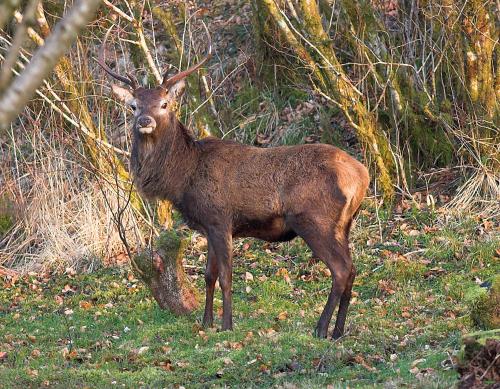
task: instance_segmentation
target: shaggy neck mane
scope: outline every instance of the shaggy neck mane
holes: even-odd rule
[[[151,199],[161,197],[166,198],[176,204],[181,200],[182,194],[187,186],[198,162],[198,152],[195,140],[185,126],[178,120],[174,114],[170,114],[168,119],[156,128],[152,135],[143,135],[134,130],[134,137],[131,158],[131,163],[135,185],[144,196]]]

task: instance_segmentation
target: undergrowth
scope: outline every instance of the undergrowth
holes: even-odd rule
[[[0,294],[0,379],[5,387],[213,387],[319,387],[330,384],[334,387],[452,387],[457,379],[452,357],[458,352],[462,334],[475,330],[471,317],[470,290],[493,278],[500,270],[495,251],[499,244],[498,227],[490,225],[485,229],[482,220],[457,220],[453,228],[441,225],[437,218],[423,212],[421,222],[410,213],[384,221],[384,234],[380,240],[372,210],[363,210],[352,235],[355,262],[358,269],[345,337],[338,341],[314,339],[312,330],[324,304],[330,287],[330,278],[324,265],[311,259],[307,246],[299,239],[283,244],[269,244],[254,240],[238,240],[235,245],[234,292],[235,331],[219,332],[201,327],[202,308],[189,317],[178,317],[159,309],[146,288],[125,268],[106,268],[91,274],[45,275],[32,274],[14,281],[5,279]],[[199,289],[204,288],[203,269],[206,253],[203,244],[193,244],[186,259],[186,267],[191,273]],[[215,304],[220,328],[221,298],[218,289]]]

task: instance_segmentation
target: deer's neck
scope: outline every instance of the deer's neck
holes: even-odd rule
[[[189,184],[191,176],[195,172],[199,157],[195,139],[178,119],[172,114],[165,124],[156,128],[154,133],[146,136],[135,132],[131,158],[132,169],[134,176],[134,182],[140,192],[148,198],[165,199],[169,200],[176,204],[180,202],[183,194]]]

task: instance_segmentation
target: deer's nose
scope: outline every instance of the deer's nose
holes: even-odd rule
[[[154,127],[155,125],[154,120],[152,117],[148,116],[140,116],[137,121],[138,127],[142,128],[149,127]]]

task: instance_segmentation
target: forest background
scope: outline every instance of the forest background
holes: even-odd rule
[[[138,382],[234,384],[246,379],[285,385],[328,384],[343,379],[358,385],[378,379],[392,384],[447,385],[455,381],[462,335],[480,329],[499,328],[485,304],[498,282],[500,191],[500,88],[499,3],[491,0],[359,0],[325,0],[105,1],[14,121],[0,130],[0,269],[5,285],[2,294],[3,337],[0,374],[58,386],[82,377],[99,385],[117,380],[132,386]],[[105,50],[108,61],[120,73],[133,72],[143,85],[155,86],[165,69],[182,70],[204,57],[208,41],[201,21],[208,25],[215,54],[201,72],[191,75],[179,116],[199,139],[210,135],[264,147],[319,142],[332,144],[348,151],[371,168],[372,186],[353,233],[354,256],[360,270],[358,304],[354,304],[351,337],[333,346],[318,340],[316,350],[303,351],[308,327],[325,297],[323,291],[330,278],[321,264],[309,262],[310,253],[300,241],[271,245],[246,239],[237,244],[237,275],[242,277],[236,304],[241,304],[242,324],[233,335],[213,333],[191,326],[199,318],[179,319],[157,309],[128,266],[131,257],[123,245],[124,238],[134,250],[147,245],[164,229],[181,230],[190,243],[183,266],[201,290],[206,251],[205,238],[188,230],[168,202],[146,202],[134,190],[129,172],[131,111],[111,98],[108,78],[95,62],[106,30],[112,28]],[[37,49],[47,41],[71,4],[48,0],[3,3],[0,40],[0,100],[4,103]],[[54,324],[54,318],[83,322],[103,316],[90,334],[71,335],[82,325]],[[206,371],[198,369],[200,341],[204,358],[215,356]],[[23,342],[19,338],[33,335],[34,331],[44,332],[44,341]],[[111,343],[95,345],[103,330]],[[159,334],[153,329],[166,321],[170,327]],[[149,325],[135,308],[148,311]],[[161,338],[161,347],[152,346],[154,336]],[[20,332],[12,333],[20,321],[26,320]],[[50,368],[37,354],[47,353]],[[61,379],[61,368],[73,372]],[[38,325],[29,317],[42,315]],[[283,350],[272,353],[277,342]],[[260,340],[247,340],[249,332]],[[246,366],[240,375],[236,367]]]

